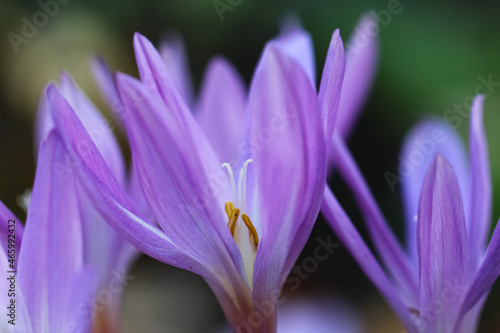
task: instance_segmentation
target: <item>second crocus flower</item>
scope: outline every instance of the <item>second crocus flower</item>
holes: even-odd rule
[[[342,139],[336,136],[333,147],[339,157],[338,170],[351,189],[359,205],[375,248],[380,259],[379,263],[346,214],[329,188],[326,189],[322,210],[336,233],[403,322],[409,332],[449,333],[454,332],[470,333],[476,331],[480,312],[489,290],[500,273],[500,228],[498,224],[488,244],[491,212],[491,184],[487,144],[482,122],[483,96],[477,96],[472,104],[470,132],[470,155],[468,164],[459,139],[452,129],[445,123],[434,121],[424,122],[412,132],[405,145],[401,160],[406,161],[397,180],[402,182],[405,202],[407,239],[406,248],[402,247],[388,226],[357,166]]]
[[[279,41],[268,43],[257,68],[250,88],[247,117],[232,124],[231,129],[244,136],[245,141],[234,163],[222,163],[188,108],[157,51],[146,38],[136,34],[134,43],[141,81],[122,74],[115,77],[125,116],[125,122],[132,151],[133,160],[143,192],[158,225],[152,224],[118,182],[69,103],[53,85],[46,93],[57,127],[70,153],[81,162],[76,168],[86,189],[100,213],[136,247],[158,260],[196,273],[204,277],[218,298],[234,331],[272,332],[276,331],[276,305],[282,285],[306,241],[319,211],[326,179],[326,153],[334,128],[344,70],[344,57],[341,39],[337,30],[333,36],[318,95],[311,77],[294,58],[290,57]]]

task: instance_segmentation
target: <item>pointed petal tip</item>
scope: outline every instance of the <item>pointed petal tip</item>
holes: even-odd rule
[[[208,72],[211,70],[224,70],[228,68],[234,69],[234,67],[230,61],[225,57],[223,55],[217,54],[210,59],[207,65],[207,69],[206,72]]]
[[[137,41],[141,40],[142,39],[146,39],[146,37],[140,33],[136,31],[135,33],[134,31],[134,37],[133,35],[134,42]]]
[[[444,171],[448,173],[450,173],[450,172],[456,177],[453,167],[443,154],[439,152],[436,152],[433,162],[428,171],[433,170],[434,175],[437,175]]]
[[[89,58],[89,62],[91,66],[91,68],[105,66],[107,67],[107,64],[105,59],[101,54],[97,53],[93,52],[95,53],[90,54]]]
[[[61,83],[66,80],[71,80],[71,74],[66,70],[64,69],[60,71],[60,75],[59,75]]]
[[[113,76],[117,86],[118,92],[122,100],[126,98],[130,94],[128,90],[132,87],[137,87],[142,83],[139,80],[125,73],[120,72],[116,72]],[[133,90],[131,93],[134,94]]]
[[[49,102],[49,104],[52,104],[59,93],[59,90],[55,84],[56,83],[49,83],[47,86],[45,91],[47,99]],[[52,107],[51,109],[53,109]]]
[[[339,46],[341,46],[343,49],[343,40],[342,40],[340,28],[338,28],[334,30],[332,34],[332,40],[335,39],[339,39],[340,43],[341,42]]]
[[[478,94],[474,99],[471,107],[471,111],[473,115],[473,118],[476,113],[478,118],[479,116],[482,120],[483,108],[484,104],[484,100],[485,96],[482,94]]]
[[[144,48],[148,46],[154,47],[152,42],[146,37],[140,33],[139,32],[135,32],[134,34],[133,41],[134,47],[135,49],[140,48]]]
[[[435,162],[436,164],[445,163],[445,162],[448,163],[445,157],[439,152],[437,152],[435,156]]]
[[[373,11],[365,11],[362,15],[359,21],[359,27],[362,28],[366,27],[369,24],[373,22],[377,23],[376,22],[375,16],[373,15]]]

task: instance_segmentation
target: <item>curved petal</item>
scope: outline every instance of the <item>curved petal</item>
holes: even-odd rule
[[[199,150],[188,135],[197,129],[186,130],[181,120],[165,111],[160,100],[154,95],[147,92],[140,82],[125,75],[118,75],[117,80],[122,100],[128,114],[127,125],[132,152],[145,196],[159,224],[171,241],[192,257],[214,269],[229,260],[242,265],[240,254],[226,224],[222,206],[216,197],[220,192],[217,187],[207,188],[210,182],[204,168],[210,161],[204,161],[195,153]],[[145,97],[139,101],[133,98],[132,92],[138,93]],[[230,253],[231,259],[225,258]],[[158,115],[164,112],[163,117]]]
[[[459,184],[452,167],[441,154],[437,153],[435,158],[424,178],[419,204],[417,227],[417,246],[419,257],[420,281],[419,279],[420,317],[432,324],[427,328],[427,332],[451,332],[457,318],[461,301],[465,295],[459,292],[451,298],[450,293],[457,293],[449,286],[458,285],[467,285],[470,280],[470,267],[465,217]],[[436,304],[437,300],[445,303],[437,314],[436,310]]]
[[[471,254],[473,259],[479,263],[483,259],[487,238],[489,236],[491,219],[492,187],[489,163],[488,147],[482,119],[484,96],[478,95],[473,102],[471,110],[470,135],[470,157],[471,165],[470,176],[472,181],[471,202],[471,208],[469,220],[469,238],[471,246]]]
[[[342,177],[350,188],[364,217],[366,225],[373,243],[383,263],[391,275],[408,297],[412,304],[418,304],[418,299],[417,270],[411,263],[401,247],[397,239],[389,227],[356,163],[342,138],[335,132],[333,143],[331,150],[337,157],[337,167]]]
[[[357,24],[347,46],[345,72],[340,101],[338,121],[336,128],[342,138],[347,139],[353,128],[358,118],[363,105],[369,93],[376,71],[378,59],[379,48],[377,34],[373,34],[371,29],[374,25],[379,26],[372,14],[365,14]]]
[[[47,136],[49,132],[53,129],[54,125],[47,100],[45,94],[42,94],[38,106],[35,123],[34,138],[34,142],[35,160],[38,155],[41,143]]]
[[[129,91],[128,99],[134,103],[138,103],[148,95],[158,95],[163,102],[162,112],[156,114],[162,118],[172,119],[176,119],[177,123],[188,132],[186,137],[198,151],[193,152],[193,156],[198,155],[203,163],[198,166],[203,166],[210,178],[216,178],[218,182],[223,177],[227,177],[220,165],[218,158],[203,132],[198,127],[192,113],[181,96],[173,79],[161,58],[159,54],[150,41],[140,34],[136,33],[134,37],[134,47],[142,83],[145,89],[141,89]],[[141,95],[141,91],[147,91],[147,95]],[[221,205],[223,208],[224,200]],[[165,119],[161,120],[165,123]]]
[[[416,266],[417,260],[417,215],[420,195],[425,174],[433,161],[437,152],[441,153],[450,163],[455,170],[463,197],[468,199],[469,195],[469,170],[463,143],[457,133],[448,124],[438,120],[424,120],[416,125],[407,136],[404,142],[402,152],[399,158],[399,180],[401,181],[405,212],[406,230],[406,242],[408,251]],[[468,200],[464,201],[465,213],[469,211]]]
[[[125,166],[121,151],[113,132],[114,126],[104,118],[93,104],[85,95],[74,83],[72,79],[65,73],[61,73],[60,91],[62,95],[67,101],[76,113],[102,155],[111,170],[120,183],[124,183],[125,173]]]
[[[127,270],[132,260],[137,254],[137,250],[131,245],[114,229],[109,225],[93,204],[91,199],[81,184],[77,183],[78,203],[80,210],[80,214],[82,221],[82,225],[85,259],[85,264],[93,267],[96,271],[98,281],[97,282],[101,284],[109,281],[110,276],[115,269],[120,271]]]
[[[115,118],[118,122],[120,126],[124,126],[123,122],[125,117],[123,108],[114,79],[113,74],[110,68],[103,58],[98,56],[94,56],[91,60],[91,68],[95,79],[105,100],[113,113]]]
[[[61,323],[65,329],[59,332],[71,332],[77,330],[81,332],[91,332],[96,310],[93,306],[97,305],[88,300],[96,299],[93,296],[97,293],[98,277],[98,273],[92,268],[87,266],[82,269],[73,281],[71,291],[68,295],[68,301],[66,307],[66,311]],[[97,304],[98,309],[101,304]]]
[[[21,247],[24,231],[24,227],[20,220],[0,201],[0,243],[6,254],[8,254],[8,239],[11,238],[15,240],[16,251],[18,254]],[[14,236],[7,236],[11,234]]]
[[[258,301],[273,301],[277,296],[275,291],[280,289],[288,273],[301,251],[309,235],[319,211],[326,175],[326,159],[322,126],[315,90],[306,74],[299,64],[282,52],[271,42],[265,49],[255,74],[250,91],[249,107],[251,118],[251,129],[248,150],[254,161],[257,186],[258,204],[260,215],[252,218],[260,221],[261,235],[254,267],[254,298]],[[266,329],[272,329],[275,317],[271,315],[265,325]]]
[[[324,137],[327,144],[327,149],[329,148],[338,115],[340,101],[345,69],[345,58],[343,44],[338,28],[333,33],[324,66],[319,89],[318,99],[320,104],[322,117],[324,126]]]
[[[192,105],[193,99],[193,85],[191,81],[191,75],[189,69],[187,58],[187,54],[182,36],[171,32],[161,43],[160,48],[160,54],[167,68],[172,75],[172,77],[178,88],[180,93],[187,105]]]
[[[316,77],[315,58],[313,42],[309,33],[301,28],[299,25],[294,25],[293,27],[289,27],[286,31],[282,32],[275,40],[275,44],[279,49],[290,57],[298,61],[309,77],[313,86],[316,86]]]
[[[0,290],[4,291],[0,296],[0,307],[5,310],[4,319],[0,321],[0,331],[6,333],[16,333],[20,332],[27,333],[32,333],[33,331],[31,327],[30,317],[27,311],[26,304],[23,293],[19,288],[11,288],[11,272],[13,271],[8,260],[12,259],[7,256],[8,252],[5,252],[4,248],[0,246],[0,267],[1,271],[0,276]],[[12,302],[13,299],[14,303],[14,313],[11,315]],[[16,251],[16,257],[20,253]],[[19,286],[18,281],[14,282]]]
[[[51,110],[57,129],[61,134],[65,147],[69,153],[67,157],[58,167],[61,172],[77,172],[82,184],[95,206],[109,224],[132,244],[148,255],[156,259],[181,268],[195,272],[201,275],[208,271],[199,263],[187,256],[170,241],[161,230],[145,221],[139,208],[137,208],[115,178],[87,132],[85,128],[68,103],[61,95],[55,86],[50,85],[47,90],[47,97],[51,106]]]
[[[210,142],[214,148],[221,163],[227,162],[233,165],[238,163],[242,158],[238,152],[238,147],[244,139],[246,132],[246,115],[245,110],[246,96],[244,83],[237,72],[229,62],[223,58],[217,57],[210,62],[206,71],[200,94],[200,98],[197,110],[196,119]]]
[[[246,275],[241,255],[226,225],[227,218],[223,216],[223,207],[216,196],[220,194],[220,188],[210,186],[209,176],[206,172],[209,161],[205,161],[196,153],[200,149],[189,135],[197,129],[186,129],[181,119],[174,113],[166,112],[161,100],[154,94],[148,93],[140,82],[125,75],[118,75],[117,80],[123,103],[128,112],[127,125],[132,153],[144,194],[159,225],[172,242],[187,255],[204,265],[224,288],[216,288],[211,284],[214,291],[223,290],[224,298],[239,303],[234,308],[245,306],[248,302],[249,286],[244,282]],[[134,92],[145,98],[138,100],[133,97]],[[222,306],[228,306],[225,301]]]
[[[500,220],[496,226],[488,247],[486,253],[486,255],[469,288],[461,308],[460,316],[464,315],[478,303],[482,298],[487,296],[494,283],[500,275]]]
[[[375,257],[351,222],[349,218],[329,188],[326,187],[324,193],[324,199],[321,207],[321,211],[338,237],[347,248],[358,264],[363,271],[370,279],[410,332],[418,332],[410,317],[410,313],[397,292],[397,289],[393,286]]]
[[[182,119],[189,119],[190,112],[185,101],[182,97],[172,76],[158,52],[150,41],[139,33],[134,34],[134,47],[137,64],[142,82],[148,91],[157,93],[161,97],[169,112],[176,114]]]
[[[83,266],[83,250],[81,224],[75,187],[75,180],[72,174],[67,174],[63,177],[59,177],[56,167],[64,158],[66,154],[55,132],[51,132],[41,147],[31,202],[29,207],[23,244],[19,258],[19,287],[24,295],[34,330],[38,332],[47,332],[62,331],[68,300],[67,295],[72,292],[73,283]]]

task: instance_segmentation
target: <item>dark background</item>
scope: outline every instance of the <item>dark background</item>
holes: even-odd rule
[[[278,23],[286,13],[296,13],[314,38],[318,75],[320,75],[332,30],[340,27],[343,40],[347,41],[356,22],[364,12],[371,10],[379,11],[387,8],[388,1],[282,1],[244,0],[220,20],[211,1],[96,1],[72,0],[60,6],[59,11],[27,44],[19,45],[19,52],[15,53],[7,37],[8,32],[20,33],[23,16],[29,19],[42,8],[34,1],[1,0],[0,6],[0,79],[0,199],[21,217],[25,216],[16,198],[32,185],[34,172],[33,125],[38,99],[45,82],[56,79],[61,68],[68,70],[80,85],[102,109],[106,109],[90,75],[87,58],[94,52],[102,54],[116,70],[136,74],[132,44],[133,33],[137,30],[157,44],[165,33],[176,31],[184,37],[195,86],[199,86],[205,65],[213,55],[222,54],[234,63],[248,84],[264,43],[278,33]],[[500,81],[500,8],[495,1],[435,1],[401,0],[402,10],[380,31],[381,51],[378,73],[372,91],[350,142],[352,150],[388,220],[400,238],[403,232],[403,218],[399,191],[391,192],[383,176],[385,170],[396,172],[399,152],[405,133],[422,117],[431,114],[441,117],[445,111],[474,93],[479,77],[492,76],[494,81]],[[221,325],[223,318],[214,296],[200,277],[142,257],[131,273],[135,276],[125,294],[124,332],[202,332]],[[355,311],[368,332],[402,332],[402,327],[344,248],[340,248],[303,282],[298,290],[285,294],[290,300],[327,294]],[[500,149],[497,145],[500,135],[500,92],[494,91],[485,103],[485,123],[489,144],[494,186],[493,223],[500,214]],[[480,332],[495,332],[499,324],[500,287],[495,287],[483,311]],[[356,223],[361,227],[359,215],[346,189],[340,181],[332,179],[331,184]],[[318,236],[325,238],[331,232],[321,216],[299,261],[312,254]],[[458,129],[467,143],[468,123],[467,118]]]

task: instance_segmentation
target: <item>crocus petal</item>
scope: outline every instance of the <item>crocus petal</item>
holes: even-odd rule
[[[22,291],[18,287],[17,274],[12,281],[11,279],[13,274],[17,269],[12,269],[8,260],[12,259],[7,256],[8,252],[5,252],[4,248],[0,246],[0,267],[1,271],[0,276],[0,290],[4,291],[0,296],[0,307],[5,310],[6,313],[4,319],[0,321],[0,331],[7,333],[15,333],[19,332],[28,333],[32,333],[33,331],[31,327],[30,318],[27,311],[26,305]],[[10,309],[7,307],[12,307],[11,300],[14,300],[15,312],[13,317],[10,316]],[[17,287],[13,288],[10,286],[13,282]],[[18,258],[19,252],[16,251],[15,257]],[[10,324],[9,321],[13,321]]]
[[[238,147],[243,141],[247,130],[244,125],[246,122],[245,104],[246,100],[244,83],[237,72],[229,62],[223,58],[215,58],[209,64],[202,85],[197,113],[197,120],[216,152],[221,162],[227,162],[234,165],[240,162],[242,156],[239,156]]]
[[[484,96],[478,95],[473,102],[471,110],[470,135],[470,152],[472,189],[471,194],[471,209],[469,223],[469,238],[471,246],[471,255],[480,262],[483,257],[487,238],[489,234],[490,228],[492,192],[491,183],[491,176],[489,164],[488,147],[482,119]]]
[[[19,258],[19,288],[23,291],[34,330],[38,332],[58,332],[63,330],[62,323],[67,305],[67,295],[71,293],[73,287],[72,283],[83,266],[83,252],[81,228],[74,178],[70,172],[63,177],[59,177],[57,173],[57,165],[63,161],[67,154],[64,150],[55,132],[51,132],[41,147],[31,202],[29,207],[23,244]]]
[[[297,62],[280,51],[274,44],[270,43],[265,49],[252,82],[250,94],[249,109],[251,113],[251,126],[250,139],[247,147],[254,161],[254,167],[257,181],[258,201],[260,216],[254,218],[260,220],[262,235],[257,252],[254,271],[254,297],[258,300],[272,300],[274,292],[279,289],[306,242],[318,213],[326,176],[325,146],[321,120],[314,87],[305,72]],[[272,329],[273,319],[269,318],[270,326],[266,329]]]
[[[377,34],[373,34],[371,29],[374,25],[378,25],[372,14],[365,14],[360,20],[354,30],[354,34],[350,39],[347,47],[345,71],[340,101],[338,121],[336,128],[342,138],[347,139],[352,130],[367,97],[373,80],[375,76],[379,50]]]
[[[178,88],[181,95],[184,99],[187,105],[191,105],[193,101],[193,86],[191,80],[191,76],[187,60],[187,51],[186,53],[184,42],[180,35],[171,33],[163,40],[160,46],[160,54],[165,64]]]
[[[111,227],[93,205],[92,201],[81,184],[77,184],[77,191],[79,200],[80,214],[82,221],[82,226],[85,257],[85,264],[90,265],[94,267],[99,277],[99,283],[107,283],[113,270],[118,270],[122,271],[128,268],[132,259],[136,257],[136,250],[120,235]]]
[[[41,142],[46,138],[48,134],[54,126],[48,103],[44,94],[43,93],[40,99],[36,116],[34,138],[34,142],[35,160],[38,155]]]
[[[464,315],[472,308],[476,305],[479,300],[487,295],[496,279],[500,276],[500,220],[496,226],[488,247],[486,253],[486,255],[469,288],[466,296],[462,305],[460,315]]]
[[[221,169],[219,161],[216,154],[207,139],[204,133],[199,128],[191,112],[180,94],[174,81],[159,54],[150,41],[146,38],[137,32],[134,37],[134,47],[141,80],[147,91],[146,95],[156,94],[160,97],[164,104],[164,110],[159,114],[165,116],[165,118],[172,119],[172,117],[182,123],[182,128],[188,131],[187,139],[193,142],[193,147],[197,148],[197,153],[203,163],[199,165],[204,167],[208,174],[219,179],[219,176],[224,174]],[[138,95],[141,89],[137,91],[129,91],[128,99],[135,103],[139,102],[145,95]]]
[[[330,225],[342,242],[343,245],[347,247],[349,251],[365,274],[368,276],[388,303],[396,313],[410,332],[417,332],[416,327],[411,324],[410,314],[402,300],[398,294],[396,289],[391,283],[380,265],[366,244],[333,194],[327,186],[324,192],[324,199],[321,207],[321,211]]]
[[[20,220],[0,201],[0,236],[1,238],[0,243],[4,250],[7,255],[8,253],[8,239],[10,238],[15,240],[16,250],[18,254],[21,247],[24,231],[24,227]],[[9,232],[10,229],[13,232]],[[14,236],[8,236],[9,234]]]
[[[72,161],[78,162],[71,165],[78,174],[82,185],[92,199],[95,206],[105,219],[109,223],[124,237],[132,244],[147,255],[174,266],[194,272],[204,277],[216,292],[229,294],[224,297],[232,302],[226,306],[235,308],[234,302],[238,302],[242,310],[248,302],[248,297],[244,292],[244,282],[238,283],[239,274],[232,274],[228,277],[224,276],[228,281],[221,281],[220,276],[225,270],[214,273],[213,269],[219,269],[219,266],[210,266],[205,262],[201,262],[189,256],[172,242],[164,233],[150,222],[146,222],[141,210],[130,199],[111,172],[85,128],[68,103],[60,94],[55,86],[51,85],[47,91],[48,98],[57,130],[61,132],[66,149],[70,152]],[[193,240],[191,246],[195,246],[198,240]],[[231,287],[240,291],[237,295]],[[230,270],[232,266],[223,268]]]
[[[157,92],[164,102],[170,112],[177,114],[185,119],[190,112],[184,100],[181,95],[173,78],[158,52],[149,40],[137,32],[134,36],[134,49],[141,80],[148,90],[152,92]]]
[[[94,322],[94,316],[98,315],[97,311],[103,311],[101,306],[105,304],[99,304],[98,308],[93,307],[94,303],[89,302],[98,291],[97,289],[98,273],[93,268],[88,266],[83,268],[72,282],[71,293],[68,294],[68,301],[65,314],[61,321],[65,328],[60,332],[71,332],[77,330],[81,332],[91,332],[91,329]],[[114,298],[118,296],[114,293],[109,297]]]
[[[342,138],[335,133],[331,150],[337,157],[337,167],[342,177],[351,189],[356,200],[365,219],[368,231],[382,261],[392,277],[404,292],[405,296],[412,305],[416,306],[418,303],[418,291],[416,275],[417,271],[410,263],[407,257],[389,226],[378,206],[360,170]]]
[[[419,199],[425,174],[433,161],[437,152],[441,154],[448,160],[455,170],[460,186],[461,192],[465,198],[469,198],[469,179],[468,174],[469,170],[463,143],[457,133],[447,123],[437,120],[426,120],[421,122],[413,128],[407,136],[404,142],[401,156],[399,158],[399,175],[402,186],[402,191],[405,211],[406,233],[406,241],[408,252],[416,265],[418,260],[417,249],[417,218]],[[468,212],[468,201],[464,202],[465,211]]]
[[[451,165],[441,154],[437,153],[434,161],[431,165],[423,181],[419,205],[417,227],[417,246],[419,257],[420,279],[419,287],[420,305],[420,317],[432,324],[426,331],[431,332],[451,332],[457,318],[460,301],[465,295],[456,296],[452,299],[449,294],[455,292],[449,287],[455,285],[466,285],[469,281],[470,269],[465,216],[462,201],[461,192],[458,181]],[[441,300],[446,297],[446,303],[437,315],[435,305],[436,300]]]
[[[196,132],[197,129],[185,130],[181,119],[176,118],[174,113],[169,114],[164,108],[160,99],[155,95],[148,92],[140,82],[125,75],[117,75],[117,81],[123,103],[129,115],[127,125],[133,158],[136,165],[145,196],[159,224],[174,244],[180,248],[187,254],[215,271],[228,260],[225,255],[230,254],[233,262],[242,265],[240,253],[226,225],[226,219],[223,214],[223,204],[213,196],[220,193],[220,189],[206,187],[211,185],[206,172],[206,165],[211,161],[204,161],[196,152],[200,150],[189,136],[190,132]],[[145,98],[139,100],[134,98],[132,92],[138,93]],[[222,167],[217,163],[219,172],[223,172]]]
[[[86,263],[90,263],[99,269],[101,279],[106,279],[107,275],[114,267],[117,263],[124,264],[120,258],[122,254],[121,250],[130,245],[109,226],[95,208],[81,186],[78,187],[79,204],[81,211],[84,244]],[[61,93],[76,112],[112,172],[121,183],[125,182],[125,176],[124,163],[118,143],[113,133],[113,129],[104,118],[92,103],[74,83],[69,76],[63,73],[61,77],[60,89]],[[133,253],[127,250],[127,253]]]
[[[290,27],[276,38],[275,44],[279,49],[290,57],[296,60],[303,68],[309,77],[314,87],[316,84],[316,76],[315,59],[313,42],[309,33],[302,29],[301,29],[299,25],[295,25],[294,27]]]
[[[343,44],[338,28],[333,33],[322,74],[318,97],[321,109],[321,113],[324,126],[324,136],[327,143],[327,148],[329,147],[335,125],[337,120],[345,69],[345,58]]]
[[[120,126],[124,126],[123,123],[125,115],[124,112],[114,79],[113,74],[110,68],[103,58],[96,56],[91,59],[91,68],[95,79],[98,85],[100,92],[102,93],[104,98],[114,115],[114,119],[117,121]]]
[[[144,194],[159,225],[172,242],[187,255],[203,265],[208,272],[202,274],[207,280],[219,299],[223,308],[226,313],[232,313],[237,309],[247,308],[250,298],[250,290],[246,280],[245,270],[240,252],[226,225],[227,218],[223,214],[223,202],[215,197],[225,191],[220,187],[211,187],[209,177],[216,175],[208,173],[211,160],[203,160],[203,155],[196,153],[202,151],[190,134],[199,131],[195,128],[187,129],[186,124],[198,125],[194,122],[185,123],[177,114],[166,110],[159,96],[148,92],[141,82],[120,73],[117,81],[123,104],[127,110],[127,127],[132,153]],[[139,99],[134,98],[133,92],[145,98]],[[217,172],[221,172],[222,167],[217,163]],[[237,320],[233,315],[229,320]]]
[[[145,221],[140,210],[134,204],[113,175],[85,128],[68,103],[61,95],[55,86],[51,85],[47,88],[47,97],[51,106],[51,110],[57,129],[61,134],[65,147],[70,154],[69,159],[73,164],[64,163],[60,166],[65,170],[77,172],[82,184],[95,206],[105,219],[109,223],[124,237],[138,249],[156,259],[184,269],[196,272],[207,272],[203,266],[186,256],[166,237],[162,231]]]
[[[93,104],[75,84],[67,74],[63,73],[60,80],[60,92],[75,111],[103,157],[111,170],[115,176],[120,182],[124,182],[125,174],[123,157],[117,141],[114,135],[113,130],[114,125],[108,123]]]

